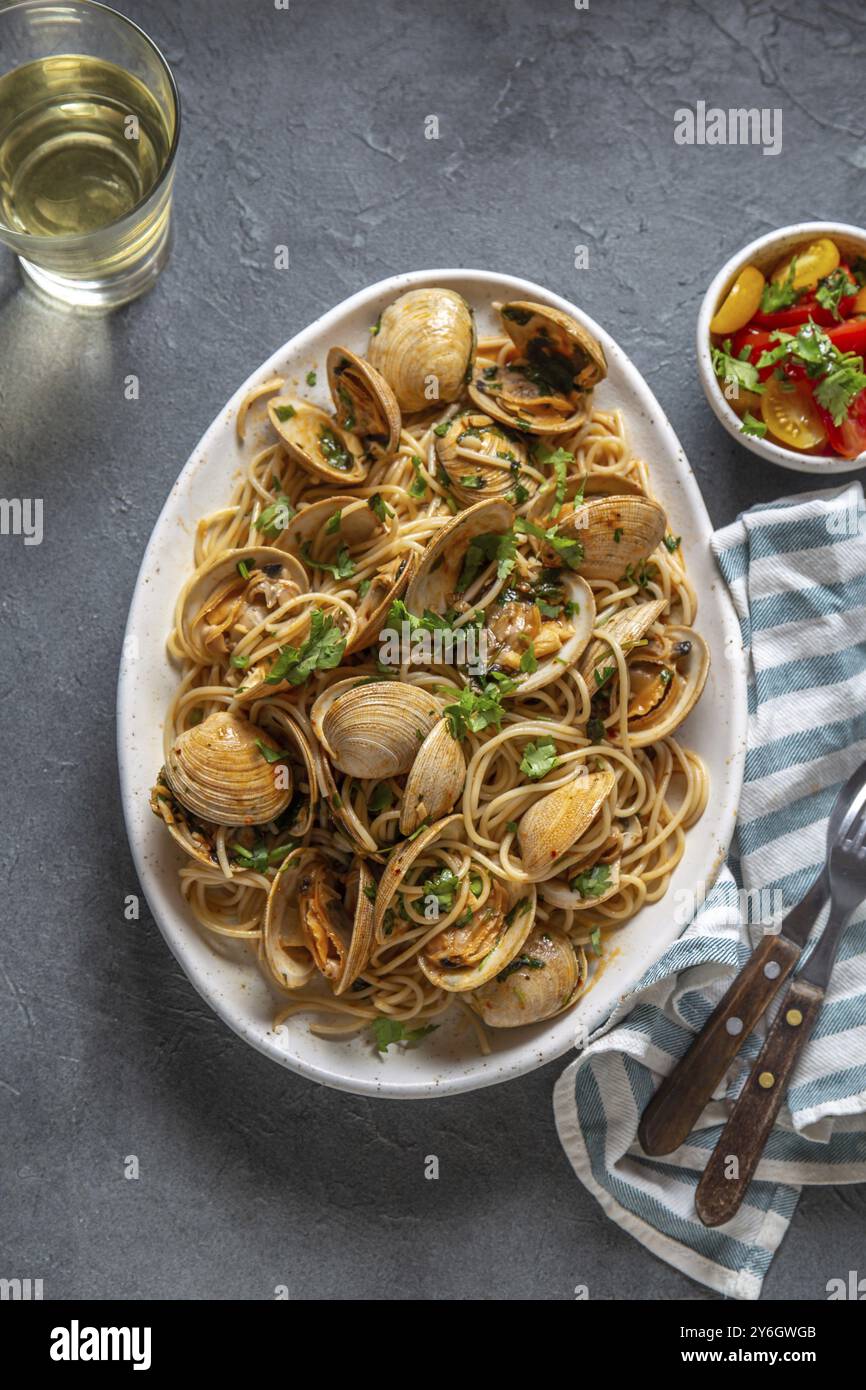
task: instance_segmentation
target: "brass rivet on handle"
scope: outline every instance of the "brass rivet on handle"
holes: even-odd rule
[[[802,1012],[796,1008],[792,1008],[787,1011],[785,1017],[787,1022],[790,1026],[795,1027],[799,1026],[803,1020]]]
[[[775,1083],[775,1078],[772,1072],[766,1071],[760,1074],[758,1078],[758,1082],[761,1087],[765,1089],[771,1089]]]

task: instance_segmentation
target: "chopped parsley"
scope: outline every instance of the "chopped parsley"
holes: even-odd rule
[[[315,370],[310,370],[306,376],[306,381],[308,386],[313,387],[316,385],[317,377]]]
[[[254,523],[255,528],[270,538],[275,538],[284,530],[296,513],[289,500],[284,494],[279,493],[275,501],[265,508],[256,519]]]
[[[319,436],[319,448],[322,455],[331,466],[341,471],[347,471],[351,468],[352,462],[350,454],[344,447],[332,429],[328,427],[323,427]]]
[[[299,649],[288,645],[281,648],[269,674],[265,679],[266,683],[277,684],[285,680],[293,686],[301,685],[316,670],[334,669],[340,664],[346,644],[346,640],[332,616],[319,609],[313,609],[309,634]]]
[[[780,282],[768,281],[763,288],[760,305],[761,312],[765,314],[774,313],[794,305],[801,297],[803,291],[795,288],[793,282],[796,271],[797,257],[792,260],[787,276]]]
[[[409,488],[409,495],[416,498],[425,497],[427,490],[427,484],[422,472],[423,464],[421,459],[416,456],[411,459],[412,467],[415,475]]]
[[[368,508],[372,511],[381,522],[385,523],[389,517],[393,517],[395,514],[392,508],[385,502],[380,493],[376,492],[367,501]]]
[[[555,742],[550,736],[526,744],[520,764],[520,770],[531,780],[539,780],[558,765],[558,761]]]
[[[838,268],[819,283],[816,293],[816,301],[821,307],[830,312],[835,321],[841,320],[840,301],[857,293],[857,285],[853,282],[842,268]]]
[[[377,1050],[381,1053],[385,1053],[391,1044],[402,1043],[411,1046],[415,1045],[439,1026],[435,1024],[428,1024],[418,1028],[407,1029],[401,1021],[383,1015],[374,1019],[370,1026],[375,1038]]]
[[[277,417],[281,421],[285,421],[291,419],[296,415],[296,411],[294,407],[288,404],[282,404],[274,406],[274,411]]]
[[[525,518],[517,517],[514,528],[517,533],[531,535],[545,542],[569,568],[578,569],[584,558],[584,548],[581,541],[558,535],[556,525],[545,530]]]
[[[301,548],[301,554],[305,561],[313,567],[332,574],[335,579],[343,579],[351,577],[355,571],[355,566],[350,556],[347,546],[343,545],[338,550],[335,563],[313,558],[309,542],[304,542]]]
[[[538,667],[538,661],[535,653],[534,642],[530,641],[528,648],[522,655],[520,661],[520,669],[523,674],[531,674],[537,671]]]
[[[487,681],[479,691],[468,685],[459,691],[447,691],[457,695],[456,700],[444,707],[443,713],[448,722],[449,731],[454,739],[464,739],[469,732],[478,733],[491,726],[499,730],[505,712],[502,702],[502,696],[512,693],[516,686],[515,682],[506,679]]]
[[[764,389],[758,374],[758,365],[752,364],[750,360],[751,347],[746,343],[737,357],[733,356],[731,339],[724,339],[722,348],[713,347],[711,351],[712,364],[715,373],[722,381],[735,383],[737,386],[755,393],[761,393]]]
[[[670,553],[674,553],[680,546],[681,542],[681,536],[674,536],[669,534],[664,537],[664,543],[667,549]]]
[[[597,864],[572,879],[570,886],[572,891],[577,893],[584,898],[598,898],[610,888],[610,866],[606,864]]]
[[[545,962],[537,958],[524,954],[520,954],[511,961],[496,977],[498,982],[503,982],[508,979],[510,975],[521,969],[537,970],[545,967]]]
[[[502,533],[486,533],[474,538],[467,549],[460,575],[456,587],[458,592],[465,592],[487,565],[495,561],[497,565],[497,578],[501,580],[507,577],[514,568],[516,559],[516,544],[514,532],[510,531]]]
[[[761,438],[765,437],[767,433],[767,427],[765,423],[757,418],[750,412],[746,411],[743,416],[740,431],[745,434]]]

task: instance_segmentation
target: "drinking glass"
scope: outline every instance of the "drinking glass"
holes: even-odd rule
[[[169,256],[173,174],[180,127],[180,102],[172,72],[158,48],[135,23],[96,0],[24,0],[0,10],[0,239],[18,255],[23,270],[42,292],[67,305],[109,309],[132,300],[152,286]]]

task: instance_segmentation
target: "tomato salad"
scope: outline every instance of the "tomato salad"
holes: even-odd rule
[[[866,449],[866,257],[844,261],[835,242],[824,237],[785,256],[767,278],[753,265],[743,268],[710,323],[712,364],[726,399],[742,418],[741,431],[746,434],[768,438],[792,450],[808,453],[831,452],[852,460]]]

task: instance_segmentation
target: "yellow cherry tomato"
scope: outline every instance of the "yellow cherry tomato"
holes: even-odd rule
[[[852,314],[866,314],[866,285],[859,290],[855,298],[852,310]]]
[[[816,242],[800,248],[777,265],[772,274],[772,281],[779,284],[787,279],[792,263],[796,258],[796,265],[792,282],[795,289],[800,290],[816,286],[817,282],[833,272],[840,264],[840,253],[834,242],[825,237]]]
[[[756,415],[760,414],[762,397],[758,394],[743,387],[739,387],[737,393],[728,397],[725,391],[726,398],[734,411],[740,416],[744,416],[747,412]]]
[[[736,332],[747,324],[759,308],[765,283],[764,275],[755,266],[747,266],[740,273],[715,315],[710,324],[710,333],[727,335]]]
[[[769,377],[761,401],[761,410],[764,421],[773,437],[787,447],[802,450],[812,449],[826,440],[826,430],[808,387],[798,382]]]

